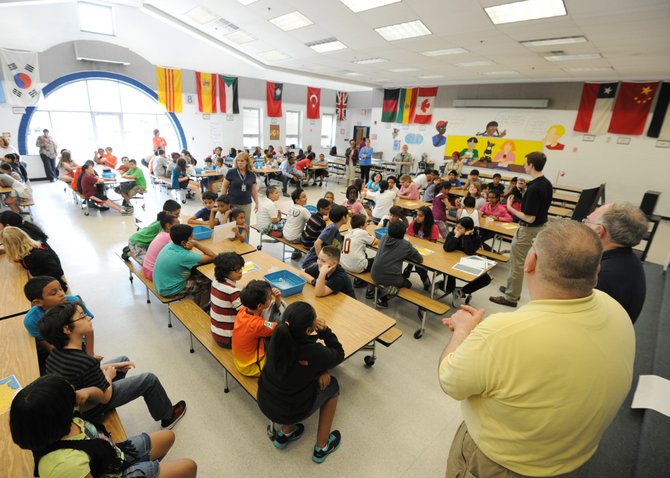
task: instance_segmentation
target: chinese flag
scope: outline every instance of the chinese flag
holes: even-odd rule
[[[316,88],[308,87],[307,92],[307,119],[320,119],[320,88]]]
[[[282,101],[283,85],[282,83],[266,82],[266,92],[267,114],[268,117],[282,117]]]
[[[620,88],[614,108],[608,131],[609,133],[622,134],[639,135],[643,133],[648,114],[657,89],[659,84],[658,82],[637,83],[622,82]]]
[[[217,87],[216,74],[196,72],[196,81],[199,113],[200,112],[208,114],[217,112],[216,95]]]

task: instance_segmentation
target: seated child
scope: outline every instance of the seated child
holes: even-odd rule
[[[302,277],[315,287],[315,293],[317,297],[322,297],[341,292],[355,299],[356,297],[350,278],[340,264],[340,250],[332,245],[327,245],[322,248],[318,254],[317,260],[299,273]]]
[[[215,279],[212,283],[210,315],[211,319],[211,334],[218,345],[224,348],[231,348],[234,325],[237,314],[242,306],[240,298],[240,289],[235,285],[242,277],[242,272],[245,262],[241,255],[231,252],[219,254],[214,261],[214,268]],[[262,314],[265,320],[278,323],[286,305],[282,300],[280,291],[273,287],[272,292],[274,301],[269,308],[265,309]]]
[[[396,196],[397,197],[398,196],[400,191],[397,187],[397,180],[395,176],[390,176],[386,179],[389,185],[388,190],[393,192]]]
[[[369,191],[371,192],[375,192],[375,193],[379,191],[379,185],[382,179],[382,174],[378,172],[374,174],[372,179],[368,182],[366,186]]]
[[[388,214],[382,217],[379,223],[379,227],[388,227],[390,223],[396,221],[401,221],[407,228],[408,224],[408,221],[406,217],[402,208],[398,206],[394,206],[390,208],[390,209]]]
[[[75,391],[65,378],[55,375],[47,375],[37,379],[18,392],[11,403],[9,422],[13,441],[20,447],[33,452],[36,474],[44,478],[67,477],[118,476],[154,476],[196,478],[197,464],[190,459],[172,460],[162,460],[174,443],[175,435],[171,430],[165,430],[129,437],[126,441],[115,444],[104,426],[87,421],[75,415],[75,408],[79,402],[80,393]],[[118,471],[121,465],[124,471]]]
[[[153,275],[154,285],[158,293],[163,296],[169,297],[182,294],[193,295],[195,300],[201,308],[206,309],[209,304],[209,295],[211,283],[207,278],[196,270],[196,266],[212,262],[216,255],[208,248],[193,239],[193,229],[190,225],[178,224],[172,227],[169,233],[172,242],[166,245],[157,256]],[[193,248],[198,249],[202,254],[191,251]]]
[[[284,224],[281,213],[276,204],[280,196],[280,189],[275,186],[268,186],[266,189],[266,197],[261,199],[257,213],[257,227],[261,234],[272,235],[277,237],[281,237]]]
[[[0,186],[12,188],[9,194],[5,194],[4,202],[11,210],[17,213],[21,213],[20,203],[22,199],[32,202],[33,199],[32,194],[32,189],[24,184],[21,180],[15,178],[5,173],[8,171],[3,171],[0,175]],[[9,167],[9,165],[4,164],[1,166]]]
[[[192,225],[208,225],[211,218],[215,213],[215,206],[217,197],[216,193],[209,191],[205,191],[202,195],[202,199],[203,207],[187,220],[187,224]]]
[[[389,223],[387,235],[382,238],[371,271],[372,278],[377,285],[385,288],[384,295],[378,298],[376,304],[377,308],[388,308],[388,300],[397,293],[398,288],[411,288],[411,282],[402,275],[402,266],[405,260],[420,264],[424,261],[422,256],[404,236],[406,231],[406,226],[400,219]],[[366,294],[366,298],[374,298],[374,291],[372,297]]]
[[[81,187],[80,192],[86,199],[92,201],[99,206],[101,205],[118,211],[123,215],[132,215],[132,209],[128,207],[122,207],[110,200],[108,198],[105,194],[104,185],[104,179],[97,176],[93,167],[86,163],[82,167],[80,178]]]
[[[181,157],[176,153],[178,158],[175,165],[170,174],[171,180],[171,188],[174,190],[186,189],[192,191],[196,196],[201,194],[200,186],[196,181],[191,181],[188,172],[188,166],[185,159]]]
[[[321,187],[323,182],[323,177],[328,177],[329,173],[327,168],[314,169],[314,186],[318,177],[319,181],[318,187]],[[319,158],[312,161],[312,166],[327,166],[328,164],[327,159],[326,161],[325,156],[322,152],[318,157]]]
[[[376,224],[380,222],[382,218],[388,215],[392,207],[393,207],[396,196],[395,192],[389,190],[389,183],[385,180],[380,180],[379,189],[377,193],[368,195],[370,199],[374,201],[374,206],[371,212],[372,221]]]
[[[398,194],[399,198],[411,200],[419,200],[419,189],[417,184],[413,182],[411,176],[407,174],[403,174],[400,178],[401,187]]]
[[[324,199],[326,199],[330,202],[331,206],[334,205],[335,199],[334,193],[330,191],[327,191],[324,195]]]
[[[93,313],[87,309],[83,302],[76,296],[65,294],[58,280],[52,277],[46,276],[38,276],[30,279],[24,287],[24,294],[31,303],[31,307],[24,317],[24,326],[30,335],[36,339],[38,356],[38,360],[40,367],[40,371],[45,372],[45,367],[46,359],[53,346],[44,340],[39,331],[39,323],[46,311],[56,305],[66,302],[78,303],[86,314],[92,318],[94,317]],[[90,333],[84,337],[84,349],[88,355],[95,356],[94,351],[94,334],[92,329]]]
[[[481,181],[479,177],[479,172],[477,169],[473,169],[469,172],[467,180],[464,186],[466,190],[467,190],[470,185],[470,184],[477,183],[481,188]]]
[[[173,225],[179,224],[179,219],[164,211],[163,211],[158,214],[158,219],[161,226],[162,230],[152,241],[147,250],[142,266],[143,273],[146,278],[153,281],[153,272],[157,256],[164,247],[171,242],[169,231]]]
[[[350,219],[351,228],[345,235],[343,240],[342,251],[340,262],[345,271],[357,273],[368,272],[371,270],[373,259],[367,257],[366,250],[368,246],[374,246],[378,240],[369,234],[366,229],[367,222],[365,216],[361,215],[355,215]],[[355,279],[354,285],[357,286],[359,279]]]
[[[453,169],[449,171],[448,176],[448,181],[451,185],[451,186],[456,188],[456,187],[460,188],[462,185],[462,183],[459,178],[459,174],[455,169],[454,171]]]
[[[216,198],[216,208],[212,209],[209,219],[208,226],[213,229],[215,226],[223,224],[229,222],[229,217],[231,209],[231,198],[227,195],[221,195]]]
[[[273,437],[273,445],[279,449],[285,448],[289,442],[299,439],[305,430],[301,422],[319,410],[316,444],[313,451],[312,460],[316,463],[323,463],[329,454],[337,450],[341,439],[340,431],[331,430],[339,394],[339,386],[337,380],[329,374],[329,370],[341,363],[344,358],[344,351],[336,336],[327,326],[323,319],[317,318],[315,309],[309,304],[301,301],[290,304],[283,316],[283,323],[277,326],[268,346],[266,363],[258,383],[258,405],[264,415],[273,422],[282,424]]]
[[[64,291],[68,291],[68,285],[66,281],[59,257],[47,244],[32,239],[22,230],[16,227],[8,226],[2,230],[2,237],[6,254],[10,261],[19,263],[32,277],[43,276],[49,276],[54,278],[59,281],[61,287]]]
[[[409,225],[406,233],[410,236],[421,238],[435,243],[439,237],[439,228],[434,222],[431,209],[426,206],[422,206],[417,211],[416,217]],[[428,277],[428,272],[423,268],[412,264],[408,264],[403,272],[404,277],[409,278],[414,268],[422,280],[424,290],[430,290],[431,283]]]
[[[47,373],[59,375],[65,378],[80,395],[78,401],[82,415],[91,418],[101,417],[103,413],[143,396],[153,420],[161,420],[162,428],[172,428],[185,413],[186,405],[183,400],[173,406],[158,378],[153,373],[144,373],[136,376],[119,378],[118,374],[124,375],[135,365],[125,356],[101,365],[97,359],[86,354],[81,348],[82,338],[93,331],[92,318],[86,315],[80,305],[68,301],[50,308],[39,323],[40,334],[54,346],[47,359],[46,366]]]
[[[123,205],[124,207],[132,209],[133,208],[130,199],[139,193],[146,193],[146,180],[143,171],[137,167],[136,159],[131,159],[127,161],[128,165],[127,170],[123,173],[121,177],[127,179],[131,179],[134,181],[124,182],[118,187],[119,191],[116,192],[124,198]]]
[[[253,280],[240,292],[240,299],[243,307],[239,310],[234,323],[232,342],[232,352],[234,363],[238,371],[246,376],[259,377],[265,364],[265,340],[261,339],[271,336],[277,324],[276,322],[266,321],[262,315],[264,311],[270,307],[273,301],[272,288],[268,283],[262,280]]]
[[[40,242],[45,245],[49,246],[47,242],[48,241],[48,237],[44,231],[40,227],[33,223],[24,219],[22,215],[13,211],[3,211],[0,215],[0,232],[7,226],[14,226],[24,231],[32,239]]]
[[[470,196],[466,196],[463,200],[463,208],[459,209],[457,213],[457,218],[460,219],[466,217],[470,217],[477,228],[480,226],[479,215],[479,211],[475,207],[475,198]]]
[[[304,207],[307,203],[307,194],[301,189],[296,189],[291,194],[291,198],[294,204],[288,209],[286,220],[282,232],[285,239],[290,242],[295,243],[299,243],[305,226],[310,217],[309,211]],[[291,257],[294,261],[298,259],[303,255],[298,251],[294,251]]]
[[[452,231],[448,234],[443,247],[444,251],[449,252],[457,250],[462,251],[469,255],[473,255],[481,247],[482,242],[471,218],[465,217],[460,219]],[[461,299],[465,296],[465,304],[469,304],[472,294],[476,291],[488,285],[491,281],[491,278],[486,272],[462,287],[455,287],[456,283],[456,279],[452,276],[447,276],[446,290],[444,280],[435,284],[439,289],[444,290],[447,294],[452,293],[452,303],[455,307],[459,307]]]
[[[501,195],[505,192],[505,188],[501,181],[502,178],[500,173],[495,173],[492,178],[492,182],[487,185],[489,191],[494,191]]]
[[[235,223],[235,227],[232,229],[234,236],[228,239],[232,241],[238,240],[241,242],[245,242],[248,234],[248,227],[246,224],[246,215],[244,211],[240,208],[234,208],[230,213],[229,217],[229,221]]]
[[[426,188],[423,195],[422,200],[425,202],[432,202],[436,194],[437,188],[442,181],[441,177],[435,172],[432,181]]]
[[[122,156],[124,157],[121,157],[121,163],[116,169],[123,174],[129,170],[129,163],[130,159],[126,156]]]
[[[301,235],[301,241],[304,246],[309,249],[313,246],[315,241],[327,225],[325,219],[329,213],[331,208],[331,204],[325,197],[318,200],[316,205],[317,211],[311,214],[310,218],[309,218]]]
[[[490,187],[487,196],[487,203],[484,204],[480,210],[481,215],[484,217],[489,217],[501,222],[512,222],[512,217],[505,205],[500,202],[500,195],[497,190],[491,190]]]
[[[359,192],[356,186],[354,185],[347,187],[346,194],[347,200],[342,203],[342,206],[346,207],[348,212],[350,215],[359,214],[364,214],[367,219],[367,214],[363,205],[359,199]]]
[[[449,192],[451,185],[448,181],[442,181],[436,188],[437,193],[432,202],[432,211],[434,220],[440,232],[440,237],[446,237],[448,228],[447,227],[447,210],[450,205]]]
[[[326,227],[315,241],[313,246],[309,251],[302,265],[302,269],[306,269],[311,265],[317,261],[317,257],[319,253],[324,246],[332,245],[339,249],[341,248],[341,243],[342,237],[338,229],[348,221],[348,211],[344,206],[334,205],[329,212],[329,218],[332,223]]]
[[[153,239],[162,231],[158,216],[156,220],[147,226],[134,233],[130,236],[128,246],[124,247],[121,258],[126,261],[131,255],[138,263],[142,264],[148,248]],[[162,211],[165,212],[178,219],[181,211],[181,205],[176,201],[169,199],[163,204]]]

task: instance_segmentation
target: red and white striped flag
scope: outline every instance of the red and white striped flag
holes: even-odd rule
[[[436,94],[437,96],[438,87],[419,87],[416,99],[413,120],[414,123],[423,124],[429,124],[432,120],[432,115]]]
[[[336,91],[336,113],[338,121],[342,121],[346,120],[346,116],[348,99],[348,93],[343,91]]]

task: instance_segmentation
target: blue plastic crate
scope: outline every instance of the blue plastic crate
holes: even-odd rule
[[[103,172],[102,175],[103,178],[112,179],[110,178],[115,178],[115,176],[116,176],[114,172]]]
[[[386,227],[382,227],[375,230],[375,237],[379,240],[380,240],[385,236],[388,234],[388,228]]]
[[[211,238],[212,234],[212,230],[208,227],[204,226],[194,226],[193,229],[194,240],[205,240]]]
[[[301,293],[306,282],[304,279],[293,273],[287,270],[282,270],[264,275],[264,279],[273,287],[275,287],[280,290],[283,297],[287,297],[296,294]]]
[[[195,168],[194,170],[196,174],[202,174],[204,170],[202,169],[204,168]]]
[[[310,205],[306,205],[305,208],[306,209],[312,214],[317,212],[317,207],[315,206]]]

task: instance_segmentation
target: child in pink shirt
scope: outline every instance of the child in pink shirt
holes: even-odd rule
[[[153,280],[153,272],[157,256],[164,246],[170,243],[171,239],[169,233],[170,228],[175,224],[179,224],[179,219],[164,211],[158,214],[158,218],[162,231],[153,239],[148,248],[143,263],[143,272],[145,277],[150,280]]]
[[[407,229],[407,235],[424,239],[435,243],[440,236],[438,225],[434,223],[434,219],[431,209],[427,206],[422,206],[417,211],[416,217],[409,225]],[[426,269],[416,265],[416,271],[421,279],[425,290],[430,290],[431,284]],[[408,278],[415,267],[410,263],[405,269],[403,273],[404,277]]]
[[[505,222],[512,222],[512,217],[506,207],[500,201],[500,193],[490,189],[487,196],[487,203],[484,204],[480,210],[480,213],[485,217],[491,217],[498,221]]]
[[[362,203],[358,198],[359,194],[358,190],[356,186],[352,185],[346,189],[346,194],[347,200],[341,204],[348,209],[350,216],[358,214],[362,214],[368,217],[368,216]]]
[[[412,177],[406,174],[400,177],[400,181],[401,187],[398,196],[400,198],[411,200],[419,200],[419,190],[418,185],[412,182]]]

